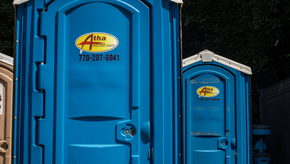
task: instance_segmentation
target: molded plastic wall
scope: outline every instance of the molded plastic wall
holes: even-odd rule
[[[8,64],[2,61],[0,61],[0,164],[12,164],[13,144],[12,132],[13,114],[13,65]],[[8,58],[12,59],[12,63],[13,62],[12,58],[8,56]],[[1,60],[2,58],[2,54],[1,54]]]
[[[183,155],[184,164],[188,164],[192,163],[199,164],[210,164],[214,161],[215,164],[233,163],[238,164],[251,164],[251,120],[250,97],[250,77],[246,74],[217,62],[216,61],[206,62],[199,61],[183,68]]]
[[[177,164],[180,160],[179,136],[180,78],[180,38],[179,19],[180,5],[166,0],[143,0],[139,1],[123,0],[81,0],[77,1],[63,0],[32,0],[17,6],[17,33],[15,77],[19,79],[15,84],[15,117],[20,118],[15,121],[14,150],[14,164],[56,164],[90,163],[125,164],[132,163],[145,164],[149,163],[162,164]],[[89,52],[80,50],[75,44],[76,40],[87,33],[95,34],[106,33],[118,39],[118,46],[107,52]],[[113,60],[110,60],[109,56],[113,54]]]

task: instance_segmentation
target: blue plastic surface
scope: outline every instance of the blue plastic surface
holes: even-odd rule
[[[259,136],[267,135],[271,135],[271,127],[267,125],[252,125],[252,134],[255,135],[261,135]]]
[[[267,149],[268,149],[265,142],[264,141],[264,136],[271,135],[271,128],[270,130],[269,126],[261,125],[253,125],[252,134],[255,135],[257,136],[255,137],[259,137],[259,139],[256,143],[253,150],[254,160],[254,164],[270,164],[271,162],[271,155],[266,152],[268,152]]]
[[[145,164],[149,163],[164,164],[178,163],[181,158],[179,144],[181,140],[178,134],[180,97],[180,56],[179,33],[179,12],[180,6],[170,1],[161,1],[143,0],[139,1],[123,0],[74,0],[47,0],[43,1],[32,0],[17,7],[17,38],[15,76],[19,80],[15,82],[15,115],[18,119],[15,122],[14,164],[77,164],[81,163],[92,164],[98,163],[115,164],[127,164],[132,163]],[[105,33],[114,36],[118,41],[116,48],[106,52],[97,52],[81,51],[76,45],[76,40],[87,33]]]
[[[255,135],[271,135],[271,129],[252,129],[252,134]]]
[[[254,164],[270,164],[271,162],[271,158],[264,158],[260,157],[262,158],[254,158]]]
[[[189,164],[193,163],[198,164],[210,164],[214,163],[233,164],[251,164],[251,140],[250,131],[251,127],[250,116],[250,95],[249,76],[236,70],[216,62],[204,63],[200,61],[183,68],[183,106],[184,144],[183,156],[184,164]]]
[[[260,137],[258,141],[256,143],[254,147],[254,149],[258,150],[257,154],[262,154],[267,150],[267,146],[266,146],[265,142],[264,142],[262,137]]]

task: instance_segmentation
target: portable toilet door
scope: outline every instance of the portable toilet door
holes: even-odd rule
[[[206,50],[196,55],[190,57],[183,60],[183,149],[183,156],[184,164],[250,164],[251,143],[250,132],[250,96],[249,75],[251,75],[251,69],[248,67],[220,56]]]
[[[0,164],[11,164],[12,162],[12,131],[13,109],[13,58],[4,54],[0,53]]]
[[[178,80],[180,76],[179,37],[179,11],[181,0],[50,0],[15,0],[17,15],[16,58],[17,66],[15,76],[19,79],[16,83],[15,109],[19,110],[14,114],[20,118],[15,121],[15,164],[97,164],[147,164],[151,163],[168,164],[175,163],[178,158],[177,145],[175,141],[178,134],[173,130],[178,126],[176,121],[168,111],[175,109],[176,103],[163,103],[172,102],[178,98],[175,85],[179,85]],[[152,87],[158,86],[166,81],[166,89],[157,89]],[[156,146],[153,151],[153,139]],[[156,125],[150,124],[153,119]],[[152,135],[156,131],[157,135]]]

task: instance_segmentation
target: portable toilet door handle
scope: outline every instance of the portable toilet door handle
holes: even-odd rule
[[[2,153],[6,153],[8,149],[8,145],[6,141],[0,141],[0,152]]]
[[[218,143],[218,148],[221,149],[226,149],[228,145],[228,140],[224,137],[220,138],[216,141],[218,142],[217,145]]]
[[[218,144],[218,148],[221,149],[226,149],[228,145],[229,144],[227,139],[225,137],[221,137],[223,138],[220,138],[217,140]],[[232,150],[236,149],[236,140],[237,139],[233,138],[230,143],[231,148]]]

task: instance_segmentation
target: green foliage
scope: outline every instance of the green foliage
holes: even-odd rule
[[[14,27],[14,18],[13,20],[14,14],[14,10],[12,5],[13,1],[14,0],[0,0],[0,52],[8,55],[11,56],[13,55],[13,51]]]
[[[210,50],[218,54],[249,66],[252,68],[253,74],[252,78],[253,90],[253,99],[254,113],[258,113],[258,90],[266,87],[290,76],[290,1],[288,0],[239,0],[235,1],[223,0],[185,0],[183,8],[183,43],[184,52],[183,56],[187,57],[206,49]]]

